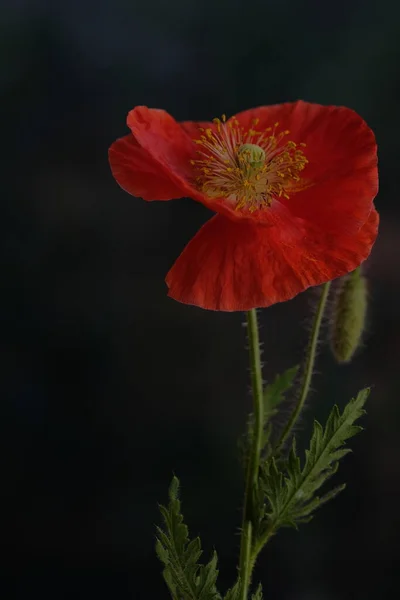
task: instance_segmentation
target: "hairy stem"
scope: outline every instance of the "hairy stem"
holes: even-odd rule
[[[253,517],[254,512],[253,505],[255,493],[258,483],[258,475],[263,433],[263,388],[259,336],[256,310],[252,309],[246,313],[252,388],[254,421],[251,447],[247,465],[246,482],[244,501],[239,566],[239,573],[241,584],[240,600],[247,600],[251,577],[252,563],[251,565]]]
[[[331,282],[327,282],[322,286],[322,290],[314,320],[307,351],[301,387],[298,401],[282,434],[276,447],[275,453],[278,454],[289,436],[301,412],[309,392],[313,372],[315,363],[317,345],[322,321],[329,293]]]
[[[251,562],[252,552],[252,525],[251,521],[247,520],[242,524],[241,537],[240,561],[239,565],[240,586],[240,600],[247,600],[251,579],[252,566]]]

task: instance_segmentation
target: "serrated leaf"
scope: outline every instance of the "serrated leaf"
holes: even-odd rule
[[[169,502],[168,507],[160,506],[160,510],[164,523],[164,530],[157,526],[156,554],[164,565],[163,575],[173,600],[222,600],[216,588],[216,581],[218,576],[217,563],[217,556],[215,551],[212,558],[207,564],[203,565],[198,562],[202,554],[201,543],[198,537],[192,540],[189,539],[188,527],[184,524],[180,506],[179,493],[179,480],[174,476],[169,489]]]
[[[296,366],[288,369],[283,373],[276,376],[273,382],[266,386],[263,393],[264,407],[264,418],[269,419],[276,411],[278,406],[285,398],[285,394],[292,386],[295,378],[298,372],[299,366]]]
[[[341,414],[337,406],[334,406],[324,428],[319,422],[315,421],[309,448],[305,453],[305,459],[303,467],[296,451],[295,440],[286,460],[279,464],[272,458],[262,466],[260,482],[266,501],[264,522],[259,525],[259,537],[266,540],[280,527],[290,526],[295,527],[299,524],[310,520],[314,511],[333,498],[344,489],[344,485],[339,486],[319,498],[316,493],[338,469],[340,459],[352,450],[343,447],[346,441],[362,429],[353,423],[364,414],[363,407],[369,394],[369,389],[365,389],[349,402]]]
[[[276,375],[274,381],[265,386],[263,393],[263,434],[261,452],[264,457],[270,453],[270,447],[269,443],[272,429],[270,419],[278,412],[278,407],[285,399],[286,392],[292,387],[299,368],[299,365],[286,370],[281,374]],[[253,438],[254,420],[253,414],[250,414],[247,427],[247,432],[239,442],[239,449],[243,465],[246,467],[249,449]]]
[[[262,589],[262,587],[260,583],[255,593],[252,595],[251,600],[263,600]]]
[[[238,579],[238,580],[232,588],[228,590],[224,597],[224,600],[239,600],[240,598],[240,579]]]

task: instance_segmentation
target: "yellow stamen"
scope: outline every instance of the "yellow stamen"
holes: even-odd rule
[[[269,207],[276,198],[282,197],[289,199],[289,194],[302,187],[297,184],[301,180],[299,174],[306,166],[308,161],[301,148],[307,147],[304,143],[298,143],[283,140],[289,134],[289,130],[277,132],[279,122],[261,131],[255,130],[260,120],[255,118],[246,132],[235,116],[227,121],[224,114],[221,119],[213,119],[215,128],[200,129],[201,134],[199,139],[193,140],[199,147],[197,153],[199,158],[191,162],[197,171],[196,184],[207,196],[214,198],[224,198],[239,210],[247,210],[251,212]]]

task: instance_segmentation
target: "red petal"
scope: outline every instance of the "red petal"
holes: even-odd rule
[[[211,129],[213,130],[217,128],[214,123],[205,121],[202,122],[190,121],[179,122],[180,125],[189,136],[192,140],[199,139],[201,134],[200,128],[204,129]]]
[[[139,144],[144,149],[159,163],[164,166],[166,170],[171,171],[184,183],[193,176],[190,160],[195,157],[195,146],[190,138],[182,128],[166,111],[159,109],[150,109],[144,106],[139,106],[128,113],[127,123]]]
[[[305,221],[294,219],[283,227],[267,227],[246,221],[234,221],[221,215],[216,216],[206,223],[186,247],[166,277],[170,296],[181,302],[215,310],[236,311],[268,306],[277,302],[286,301],[311,286],[315,286],[351,271],[368,257],[377,233],[378,213],[373,209],[367,222],[356,234],[337,236],[325,233],[311,226]]]
[[[344,107],[326,106],[300,101],[293,103],[261,107],[240,113],[236,117],[245,129],[251,127],[254,119],[259,118],[257,129],[261,131],[279,122],[278,132],[287,129],[291,132],[286,139],[306,143],[305,154],[309,162],[304,171],[305,189],[291,194],[289,199],[279,199],[294,215],[309,220],[330,231],[342,230],[348,232],[358,230],[367,218],[372,207],[372,202],[378,191],[377,150],[374,134],[360,116],[350,109]]]
[[[141,197],[146,200],[168,200],[182,197],[182,190],[171,178],[164,168],[151,157],[148,152],[139,146],[132,134],[119,139],[113,143],[109,150],[109,159],[112,172],[116,180],[123,189],[134,196]]]
[[[195,145],[187,130],[193,132],[195,128],[194,124],[187,123],[183,127],[178,123],[165,111],[158,109],[150,109],[141,105],[132,110],[128,115],[127,122],[140,146],[149,156],[174,183],[180,191],[179,195],[174,197],[189,197],[202,203],[212,210],[230,213],[234,212],[232,208],[224,206],[226,200],[212,199],[207,197],[194,187],[193,183],[196,176],[190,161],[197,157]],[[198,128],[195,135],[199,137]]]

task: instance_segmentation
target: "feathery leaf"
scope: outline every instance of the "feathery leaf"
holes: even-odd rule
[[[251,600],[263,600],[262,589],[262,587],[260,583],[255,593],[252,595]]]
[[[278,407],[285,399],[285,395],[289,389],[293,386],[295,378],[298,372],[299,366],[295,366],[286,370],[281,374],[276,375],[274,381],[265,386],[263,393],[263,426],[264,432],[261,453],[267,456],[270,452],[269,440],[271,433],[271,425],[270,420],[278,411]],[[246,433],[240,441],[239,446],[243,464],[246,465],[249,451],[252,441],[253,436],[254,420],[253,414],[250,414]]]
[[[288,369],[283,373],[276,376],[273,382],[267,385],[264,389],[263,395],[264,403],[264,421],[268,420],[273,415],[277,412],[278,407],[285,399],[286,392],[292,387],[295,378],[298,372],[299,366],[296,366]]]
[[[217,556],[215,551],[211,560],[205,565],[199,564],[199,560],[202,554],[201,543],[198,537],[190,541],[187,527],[184,523],[178,496],[179,490],[179,480],[174,476],[169,489],[169,507],[159,506],[164,522],[164,529],[157,527],[156,551],[160,560],[164,565],[163,575],[173,600],[222,600],[216,588],[216,582],[218,574],[217,565]]]
[[[230,589],[229,589],[224,597],[224,600],[239,600],[240,596],[240,579],[238,579],[234,586]]]
[[[258,529],[258,537],[266,540],[275,533],[278,528],[285,526],[295,527],[299,524],[310,520],[314,511],[342,491],[345,486],[341,485],[321,497],[315,495],[320,487],[336,472],[339,465],[338,461],[351,450],[343,447],[346,441],[360,431],[362,428],[354,425],[355,421],[365,413],[363,407],[369,394],[369,389],[364,389],[348,403],[342,413],[334,406],[324,428],[315,420],[314,427],[309,447],[306,451],[303,467],[296,452],[296,444],[294,439],[288,458],[280,464],[273,458],[264,462],[261,469],[260,486],[263,491],[265,505],[260,513],[265,515]]]

